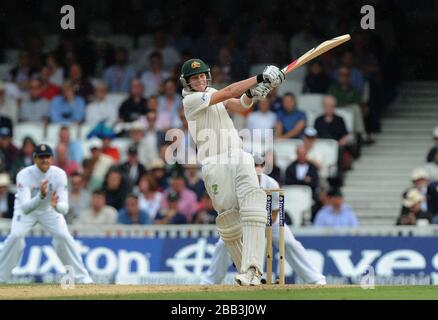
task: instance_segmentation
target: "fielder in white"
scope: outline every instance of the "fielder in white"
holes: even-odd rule
[[[295,239],[290,229],[285,222],[285,258],[288,263],[300,278],[308,284],[326,285],[326,281],[325,276],[320,273],[312,264],[305,249],[301,243]],[[215,250],[209,268],[201,280],[201,285],[221,284],[225,277],[229,267],[232,262],[222,239],[219,239],[215,246]],[[279,192],[274,192],[272,198],[273,223],[272,226],[272,241],[278,250],[279,236],[279,217],[278,213],[279,201],[278,202]],[[278,189],[279,185],[276,180],[263,173],[265,161],[257,161],[256,168],[260,183],[260,188],[265,189]]]
[[[23,169],[17,174],[17,192],[15,198],[13,219],[10,233],[4,242],[3,248],[0,252],[0,282],[5,282],[10,279],[13,268],[17,266],[25,246],[25,237],[34,225],[38,223],[53,236],[53,244],[58,256],[63,264],[72,266],[75,272],[75,279],[76,283],[88,284],[93,282],[84,266],[76,244],[68,229],[64,216],[69,210],[67,178],[66,173],[61,169],[52,165],[53,153],[50,147],[45,144],[37,145],[34,155],[34,164]]]
[[[260,190],[252,156],[243,150],[242,142],[226,109],[239,112],[244,111],[251,107],[254,101],[264,99],[270,90],[283,82],[285,77],[281,70],[274,66],[267,66],[262,74],[234,83],[218,91],[208,86],[211,79],[210,68],[200,59],[191,59],[183,63],[180,80],[183,86],[183,101],[184,111],[189,127],[190,134],[197,145],[197,157],[202,166],[202,174],[207,191],[211,198],[215,209],[218,213],[216,223],[219,234],[228,250],[235,265],[240,272],[235,279],[239,285],[260,285],[263,272],[265,243],[265,227],[267,218],[266,207],[266,195],[264,191]]]

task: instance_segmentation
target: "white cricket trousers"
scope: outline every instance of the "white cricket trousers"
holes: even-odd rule
[[[75,281],[78,283],[93,283],[82,261],[77,245],[68,230],[64,215],[51,211],[49,212],[31,214],[27,215],[20,213],[14,213],[10,233],[4,242],[3,248],[0,252],[0,282],[4,282],[10,279],[12,271],[17,265],[25,247],[25,237],[36,223],[40,223],[44,229],[52,235],[53,239],[53,245],[57,254],[64,266],[71,265],[75,272]]]
[[[285,224],[284,230],[285,240],[285,260],[302,280],[309,284],[321,284],[326,282],[325,278],[314,266],[311,262],[305,249],[301,243],[295,239],[289,227]],[[228,253],[224,243],[221,239],[215,244],[215,249],[210,266],[201,281],[201,284],[221,284],[225,277],[229,267],[233,263]],[[274,246],[278,249],[279,235],[278,215],[272,227],[272,240]]]

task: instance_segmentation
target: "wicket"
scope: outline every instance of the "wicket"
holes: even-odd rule
[[[266,232],[267,242],[267,264],[266,268],[267,284],[272,284],[272,261],[273,257],[272,238],[272,226],[273,222],[272,215],[272,195],[275,191],[279,193],[279,208],[278,212],[279,216],[279,241],[278,245],[279,249],[279,284],[285,284],[285,267],[284,263],[285,250],[284,231],[285,211],[284,202],[285,198],[283,189],[264,189],[267,195],[267,202],[266,206],[267,212],[267,228]]]

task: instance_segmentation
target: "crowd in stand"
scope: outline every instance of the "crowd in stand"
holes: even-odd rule
[[[238,46],[236,33],[220,34],[218,21],[210,17],[205,22],[205,33],[198,39],[158,30],[153,35],[153,42],[141,50],[134,52],[123,46],[115,46],[101,39],[89,40],[64,37],[56,49],[46,52],[40,38],[34,38],[30,45],[21,49],[14,67],[8,71],[0,83],[0,157],[1,163],[0,186],[0,209],[2,217],[11,218],[13,195],[7,188],[14,184],[17,171],[33,162],[32,153],[38,142],[27,136],[18,146],[12,142],[16,123],[31,122],[43,125],[61,124],[55,144],[55,164],[66,171],[70,180],[70,212],[68,216],[69,223],[175,224],[194,223],[214,223],[216,215],[199,174],[199,167],[195,165],[168,164],[165,160],[165,153],[171,142],[164,140],[167,129],[180,128],[185,134],[184,144],[192,148],[182,107],[181,87],[178,81],[181,63],[186,59],[195,56],[203,59],[211,65],[212,87],[219,89],[248,76],[252,65],[272,63],[282,66],[322,41],[308,27],[295,33],[290,40],[291,47],[283,35],[269,27],[266,20],[260,20],[244,47]],[[371,50],[370,39],[366,33],[359,31],[352,35],[352,41],[341,50],[336,50],[309,64],[299,90],[280,93],[274,90],[247,114],[231,114],[237,128],[273,129],[275,139],[302,139],[304,144],[296,149],[296,160],[283,172],[275,165],[271,175],[283,185],[307,185],[311,187],[314,201],[312,220],[319,226],[356,226],[358,222],[349,206],[343,204],[341,190],[343,172],[352,168],[353,161],[360,156],[360,146],[372,143],[371,134],[380,131],[380,117],[390,100],[383,94],[386,83],[382,74],[383,54]],[[312,146],[318,138],[337,140],[339,148],[339,175],[329,180],[323,165],[324,159]],[[316,94],[324,95],[322,102],[322,113],[311,123],[298,104],[297,95]],[[70,133],[69,126],[87,124],[92,127],[86,144]],[[353,132],[348,132],[344,119],[335,113],[336,108],[349,110],[353,116]],[[112,142],[119,138],[129,139],[126,155]],[[119,103],[107,97],[114,93],[125,93],[127,98]],[[259,43],[270,43],[261,48]]]

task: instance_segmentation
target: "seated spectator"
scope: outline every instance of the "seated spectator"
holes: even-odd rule
[[[413,170],[412,175],[412,181],[413,185],[403,193],[403,199],[406,199],[408,192],[413,189],[417,189],[424,197],[423,201],[421,205],[421,209],[426,212],[428,211],[427,202],[426,195],[427,197],[429,181],[427,172],[424,168],[418,167]]]
[[[435,160],[435,153],[438,149],[438,126],[434,129],[433,133],[433,137],[435,144],[429,151],[427,155],[426,160],[428,162],[434,162]]]
[[[143,225],[151,223],[148,213],[143,210],[139,208],[138,200],[137,196],[131,194],[126,197],[125,204],[124,208],[119,209],[117,222],[121,224],[138,224]]]
[[[424,196],[422,195],[420,191],[414,188],[409,191],[403,201],[403,205],[402,207],[400,216],[397,221],[397,225],[417,225],[420,219],[424,219],[427,220],[427,224],[431,222],[433,216],[426,212],[421,209],[421,204],[424,200]]]
[[[147,111],[148,113],[152,111],[157,112],[158,112],[158,108],[159,104],[158,101],[158,96],[156,95],[151,95],[147,100]]]
[[[283,96],[282,103],[282,110],[279,111],[277,115],[277,122],[275,126],[275,139],[301,138],[304,132],[306,125],[306,117],[305,113],[297,109],[295,96],[291,93],[287,93]]]
[[[113,224],[117,223],[118,213],[116,209],[110,206],[105,204],[105,194],[103,190],[95,190],[92,194],[91,201],[90,205],[84,210],[81,213],[77,220],[75,220],[75,223],[85,225],[98,225]]]
[[[33,152],[35,151],[36,145],[36,144],[32,138],[27,136],[23,140],[23,141],[18,158],[13,162],[10,173],[10,177],[15,185],[16,180],[16,176],[20,170],[24,168],[33,164]]]
[[[433,217],[433,221],[431,222],[438,225],[438,181],[434,181],[429,184],[427,192],[427,203],[428,211]]]
[[[341,66],[343,66],[347,67],[350,71],[350,80],[349,78],[350,85],[358,91],[360,95],[362,95],[364,90],[365,80],[362,72],[358,69],[354,67],[354,61],[352,52],[349,50],[347,50],[342,53],[341,58]],[[339,82],[339,70],[333,74],[333,75],[335,79]]]
[[[118,117],[121,122],[132,122],[138,119],[141,115],[145,115],[147,111],[147,100],[143,96],[143,86],[140,80],[135,78],[131,81],[130,90],[130,94],[129,98],[122,103],[118,111]]]
[[[283,110],[282,103],[282,98],[278,96],[278,88],[274,88],[268,93],[267,98],[269,98],[271,104],[270,109],[270,110],[274,112],[278,115],[279,111]]]
[[[185,182],[188,189],[192,190],[196,194],[198,201],[199,201],[206,191],[204,183],[199,174],[199,169],[198,165],[187,164],[184,167]]]
[[[123,176],[128,183],[128,188],[129,192],[132,192],[133,187],[139,183],[141,177],[145,174],[146,170],[144,166],[139,162],[138,151],[137,147],[135,145],[131,145],[128,149],[128,156],[127,161],[120,165],[119,168]]]
[[[198,211],[197,211],[193,217],[192,223],[197,224],[215,224],[216,219],[217,215],[218,215],[213,206],[212,201],[207,192],[204,192],[200,199],[200,203]]]
[[[110,205],[118,210],[123,207],[126,197],[128,193],[128,184],[117,167],[112,167],[108,172],[105,177],[103,186],[103,190],[106,196],[106,204]]]
[[[424,169],[425,169],[431,181],[437,181],[438,179],[438,147],[433,154],[434,157],[432,162],[428,162],[428,163],[424,165]]]
[[[319,176],[317,167],[313,163],[308,160],[307,155],[307,148],[303,145],[299,145],[296,150],[297,159],[288,166],[286,170],[285,177],[285,185],[306,185],[311,187],[314,200],[318,199]]]
[[[169,184],[164,162],[161,158],[157,158],[150,161],[147,165],[147,169],[151,176],[153,178],[157,185],[157,190],[161,192],[169,188]]]
[[[158,191],[158,187],[156,182],[151,175],[147,174],[143,174],[138,184],[139,188],[139,193],[138,197],[139,201],[139,208],[149,213],[150,221],[154,220],[157,214],[160,209],[160,205],[162,200],[162,193]]]
[[[69,224],[73,222],[81,216],[84,211],[89,208],[90,204],[90,194],[85,187],[84,179],[82,173],[76,172],[69,177],[69,202],[70,202],[68,214],[66,216],[66,220]]]
[[[72,85],[74,92],[74,94],[84,99],[86,103],[89,103],[92,99],[94,92],[93,86],[90,81],[83,76],[82,68],[78,63],[74,63],[70,65],[69,73],[69,77],[68,79]]]
[[[48,123],[50,110],[49,109],[49,101],[46,99],[41,97],[41,81],[37,79],[32,79],[29,84],[29,97],[23,100],[20,107],[19,116],[19,121],[23,122],[27,121]]]
[[[72,82],[65,81],[63,85],[63,94],[54,98],[50,104],[50,118],[51,122],[58,123],[63,123],[68,124],[73,122],[77,122],[79,123],[83,121],[85,117],[85,100],[80,96],[75,95],[73,88]]]
[[[250,130],[259,129],[264,131],[260,134],[264,142],[264,140],[267,130],[273,129],[277,120],[276,114],[272,111],[270,109],[271,102],[269,98],[259,101],[257,105],[259,109],[250,113],[247,118],[247,128]]]
[[[4,172],[0,174],[0,221],[2,217],[3,218],[12,219],[13,215],[14,207],[15,195],[13,192],[9,191],[9,188],[11,184],[10,178],[8,173]]]
[[[50,75],[49,82],[60,87],[63,84],[64,80],[64,70],[59,63],[55,53],[53,52],[52,52],[46,55],[46,63],[49,69]]]
[[[330,200],[329,204],[322,207],[317,213],[314,222],[314,226],[321,227],[357,227],[359,224],[356,215],[353,211],[351,207],[343,203],[343,198],[342,194],[340,190],[331,190],[328,194]]]
[[[12,141],[12,134],[10,129],[6,127],[0,127],[0,157],[3,161],[3,166],[2,170],[10,172],[14,162],[18,159],[20,153],[18,149]]]
[[[6,94],[6,86],[4,82],[0,80],[0,116],[6,117],[10,119],[12,123],[17,123],[19,116],[19,108],[17,102],[17,100],[13,98]]]
[[[118,119],[118,113],[117,106],[115,105],[107,99],[107,85],[102,82],[98,82],[95,87],[95,100],[86,106],[86,110],[85,121],[90,124],[96,124],[102,122],[110,126],[116,123]]]
[[[157,213],[155,220],[155,224],[187,224],[187,216],[183,214],[179,211],[180,205],[180,195],[176,192],[171,192],[167,194],[167,202],[168,206]]]
[[[18,56],[17,66],[11,69],[5,80],[16,83],[20,90],[24,91],[27,89],[29,80],[36,74],[38,70],[31,66],[30,56],[28,51],[21,51]]]
[[[180,94],[176,92],[177,88],[177,84],[175,79],[169,78],[164,83],[164,94],[158,97],[158,104],[157,121],[156,125],[158,130],[166,131],[171,128],[177,128],[181,127],[181,122],[179,118],[179,111],[182,107],[182,98]]]
[[[311,127],[307,127],[304,132],[303,141],[303,145],[307,151],[307,159],[313,163],[317,167],[320,178],[326,179],[328,176],[328,167],[325,161],[324,156],[315,146],[317,139],[317,132],[315,128]]]
[[[310,63],[308,67],[308,72],[304,80],[304,84],[302,92],[304,93],[321,94],[326,94],[330,85],[330,79],[323,68],[322,64],[317,61]]]
[[[117,47],[114,54],[115,63],[109,67],[105,69],[103,74],[103,78],[109,88],[110,92],[129,92],[129,88],[131,81],[135,76],[135,71],[133,67],[128,64],[128,52],[126,48],[122,47]]]
[[[188,221],[192,221],[192,215],[196,212],[197,208],[197,198],[195,193],[186,187],[184,177],[179,173],[175,171],[171,178],[170,188],[165,191],[161,205],[161,208],[166,209],[170,206],[167,200],[167,197],[170,193],[175,192],[179,195],[178,207],[178,211],[184,215]]]
[[[70,131],[68,126],[63,126],[59,129],[58,136],[58,143],[63,143],[67,145],[68,147],[68,158],[78,163],[78,164],[82,163],[83,157],[83,151],[81,142],[77,140],[73,139],[71,139]]]
[[[159,145],[163,139],[164,142],[165,135],[164,133],[155,129],[156,113],[154,112],[148,112],[147,117],[149,120],[149,125],[145,136],[145,129],[141,122],[137,121],[133,122],[129,130],[130,143],[136,146],[138,150],[139,160],[142,164],[147,164],[152,160],[158,158],[159,154]]]
[[[80,165],[76,162],[75,161],[68,158],[68,147],[67,145],[63,143],[59,143],[56,147],[55,152],[55,158],[53,163],[54,165],[59,167],[65,171],[68,177],[75,173],[80,171]]]
[[[164,81],[169,77],[169,73],[163,69],[162,56],[160,52],[152,52],[149,56],[149,63],[150,67],[149,70],[144,72],[141,77],[141,81],[143,84],[144,90],[143,95],[148,98],[153,95],[158,95],[162,93]]]
[[[48,66],[43,66],[43,67],[40,72],[41,89],[40,94],[41,97],[50,101],[56,96],[60,95],[61,93],[61,87],[50,82],[50,70]]]
[[[102,154],[104,154],[111,157],[112,158],[114,163],[118,163],[120,160],[120,154],[118,148],[111,145],[114,136],[110,134],[104,134],[100,137],[102,140],[102,146],[101,150]]]
[[[86,169],[90,171],[89,173],[88,188],[91,192],[97,189],[101,189],[105,179],[105,177],[108,171],[113,164],[113,159],[109,156],[103,154],[101,150],[102,146],[101,139],[95,138],[91,141],[90,146],[91,156],[89,165],[91,167]],[[84,166],[84,170],[87,168]]]

